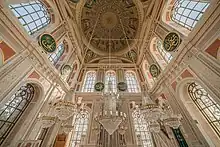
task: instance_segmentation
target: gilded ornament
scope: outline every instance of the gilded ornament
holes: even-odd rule
[[[169,32],[171,33],[167,34],[163,42],[163,46],[166,51],[169,52],[175,51],[180,44],[181,42],[180,36],[176,33],[174,32]]]
[[[160,73],[160,67],[156,64],[152,64],[149,69],[150,73],[151,73],[152,77],[158,77]]]
[[[57,47],[56,42],[52,35],[48,34],[44,34],[40,36],[40,40],[39,43],[45,51],[49,53],[53,53],[56,49]]]
[[[97,82],[95,85],[95,90],[98,91],[102,91],[104,88],[105,87],[103,82]]]

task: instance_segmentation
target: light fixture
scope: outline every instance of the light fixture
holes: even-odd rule
[[[153,122],[158,120],[160,117],[162,113],[162,109],[156,104],[153,102],[148,94],[144,94],[144,96],[142,98],[142,106],[140,108],[141,113],[144,114],[146,120],[151,121]]]
[[[84,106],[84,103],[82,103],[82,97],[78,97],[76,102],[74,102],[63,100],[59,100],[53,104],[55,116],[56,116],[61,120],[66,120],[72,116],[77,112],[82,110]]]
[[[125,125],[126,117],[127,117],[126,113],[123,112],[118,109],[119,103],[119,94],[114,92],[113,91],[112,87],[112,83],[113,82],[109,81],[108,86],[108,91],[102,95],[103,105],[101,112],[96,114],[94,119],[101,124],[110,135],[112,135],[115,131],[119,129],[119,125],[121,129],[123,128],[124,129],[123,131],[125,130],[125,126],[124,128],[122,126],[124,123]],[[122,134],[122,130],[121,131]]]

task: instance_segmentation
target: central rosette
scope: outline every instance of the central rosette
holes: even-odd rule
[[[101,17],[101,23],[102,27],[106,28],[107,29],[113,29],[118,23],[118,19],[116,14],[112,12],[108,12],[104,13]]]

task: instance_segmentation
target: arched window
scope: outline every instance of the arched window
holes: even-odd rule
[[[151,42],[150,46],[150,50],[153,56],[163,71],[165,69],[167,65],[170,61],[172,59],[172,55],[171,54],[166,52],[167,51],[164,51],[161,40],[159,38],[155,37],[154,37]]]
[[[47,9],[44,5],[44,4],[37,0],[26,3],[21,3],[17,4],[9,5],[9,7],[17,18],[18,18],[20,22],[29,34],[31,35],[38,31],[39,30],[45,27],[50,23],[51,19],[50,20],[50,15]]]
[[[188,91],[191,98],[203,115],[209,123],[211,126],[220,137],[220,105],[217,104],[214,100],[207,92],[207,91],[198,84],[194,82],[190,84],[188,88]]]
[[[85,135],[86,137],[89,121],[89,114],[86,110],[85,112],[80,112],[76,115],[75,115],[73,119],[73,123],[74,129],[72,130],[72,134],[70,142],[70,147],[79,147],[81,143],[81,140],[82,142],[84,138],[85,140]]]
[[[171,17],[172,21],[176,22],[177,23],[185,28],[189,30],[192,30],[195,26],[196,24],[203,14],[208,7],[209,5],[209,3],[204,1],[198,0],[176,0],[174,4]]]
[[[15,125],[18,120],[25,110],[33,98],[34,96],[34,88],[31,84],[27,84],[23,86],[0,108],[0,146],[6,138],[7,136]]]
[[[94,88],[96,81],[96,72],[94,71],[88,71],[85,78],[84,83],[82,90],[82,92],[94,92]]]
[[[163,58],[164,61],[168,64],[171,60],[173,57],[170,53],[165,51],[163,47],[162,41],[159,39],[157,39],[157,46],[156,46],[158,51]]]
[[[128,92],[131,92],[136,93],[140,92],[139,84],[138,83],[135,73],[131,71],[127,71],[125,74],[126,82],[127,82]]]
[[[144,75],[149,86],[149,88],[152,88],[155,82],[154,79],[150,73],[149,68],[149,66],[146,60],[143,62],[143,69]]]
[[[64,42],[60,43],[55,52],[50,54],[48,57],[48,58],[51,62],[53,65],[57,65],[56,64],[59,60],[62,55],[63,55],[64,51],[64,43],[62,43]]]
[[[112,83],[113,88],[112,86],[113,89],[113,92],[116,92],[117,91],[116,82],[116,73],[113,71],[107,71],[105,75],[105,89],[106,93],[108,90],[108,82],[111,81]]]
[[[140,114],[137,112],[133,112],[132,115],[133,121],[135,132],[137,139],[136,138],[137,142],[139,140],[141,141],[141,146],[144,147],[153,147],[153,143],[151,134],[148,127],[148,124],[143,115],[144,114]],[[140,144],[140,143],[138,144],[139,146]]]

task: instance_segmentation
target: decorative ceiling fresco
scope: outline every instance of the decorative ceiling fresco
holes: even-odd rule
[[[140,17],[138,13],[138,8],[135,3],[131,0],[95,0],[97,1],[91,0],[87,0],[85,4],[81,7],[80,21],[79,21],[82,32],[82,39],[84,43],[88,48],[94,52],[99,55],[108,55],[110,51],[112,55],[123,55],[131,49],[133,49],[136,43],[134,40],[138,36],[140,29]]]

